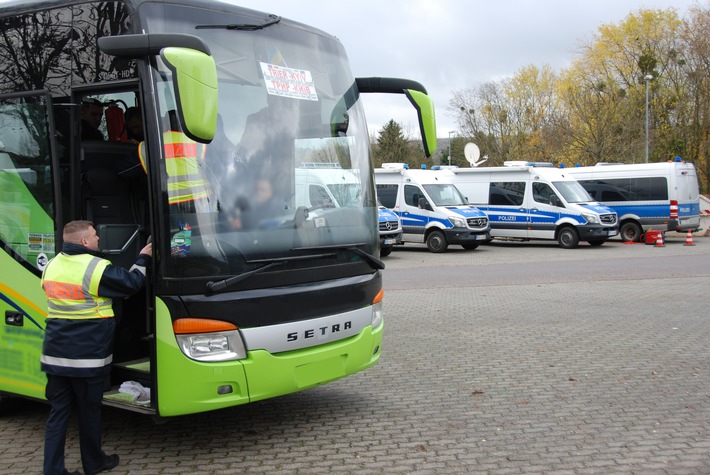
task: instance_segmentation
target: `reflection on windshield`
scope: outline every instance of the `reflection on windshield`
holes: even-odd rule
[[[219,112],[216,136],[190,171],[190,177],[207,183],[208,198],[167,206],[174,274],[227,274],[252,270],[249,261],[283,258],[309,252],[302,249],[358,244],[371,254],[377,247],[377,216],[369,153],[369,141],[362,105],[353,91],[355,82],[347,66],[347,60],[339,42],[322,34],[315,35],[281,22],[256,33],[221,29],[195,29],[194,25],[241,24],[249,21],[236,15],[172,6],[161,11],[149,28],[153,33],[168,29],[201,36],[210,47],[217,65],[219,82]],[[166,82],[157,84],[156,95],[161,117],[168,118],[176,100],[171,94],[168,69],[159,65],[158,77]],[[288,261],[288,266],[311,266],[309,259]],[[163,126],[173,131],[174,125],[165,118]],[[360,259],[348,251],[347,259]],[[144,8],[160,8],[147,3]]]
[[[436,206],[453,206],[466,205],[467,203],[459,191],[454,185],[448,184],[435,184],[431,185],[423,185],[426,191],[433,201]]]
[[[557,190],[564,198],[569,203],[585,203],[594,201],[592,197],[588,193],[577,181],[559,181],[557,182],[553,182],[553,184]]]

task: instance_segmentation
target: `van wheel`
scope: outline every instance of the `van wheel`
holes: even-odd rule
[[[393,248],[391,247],[384,247],[380,249],[380,257],[385,257],[391,254]]]
[[[604,240],[591,240],[593,241],[588,241],[589,245],[593,247],[598,247],[602,245],[607,241]]]
[[[567,249],[572,249],[577,247],[579,242],[579,236],[576,231],[576,230],[568,226],[563,228],[559,231],[557,240],[560,247]]]
[[[462,248],[466,250],[474,250],[480,245],[477,243],[475,244],[462,244]]]
[[[621,225],[619,234],[623,242],[639,242],[641,238],[642,230],[640,226],[636,223],[631,221],[627,221]]]
[[[447,250],[448,246],[445,236],[441,231],[435,230],[428,235],[426,239],[426,244],[429,251],[435,253],[442,253]]]

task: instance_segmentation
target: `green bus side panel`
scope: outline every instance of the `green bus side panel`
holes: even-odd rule
[[[0,313],[2,319],[0,323],[0,391],[16,394],[28,397],[44,399],[46,376],[40,369],[40,358],[46,318],[46,296],[40,286],[40,279],[30,273],[15,260],[0,249]],[[21,315],[21,325],[10,325],[7,321],[8,312],[12,315]]]
[[[0,170],[0,238],[15,251],[32,264],[36,264],[37,256],[41,253],[45,254],[48,260],[55,255],[54,229],[54,222],[46,212],[37,202],[19,175],[10,171]]]
[[[167,307],[158,299],[156,307],[158,399],[157,403],[159,415],[167,417],[215,410],[292,393],[339,379],[372,366],[379,360],[383,325],[374,330],[367,326],[360,334],[348,339],[312,348],[274,355],[262,350],[251,351],[245,360],[216,363],[197,362],[186,357],[177,345]],[[218,395],[218,387],[232,385],[232,393]]]

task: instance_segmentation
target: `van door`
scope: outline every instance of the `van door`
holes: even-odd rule
[[[527,238],[530,218],[529,211],[525,205],[526,182],[522,181],[490,182],[488,201],[488,206],[484,208],[490,222],[492,235],[498,237],[508,237]]]
[[[421,198],[431,205],[423,191],[418,185],[403,185],[403,199],[401,200],[400,215],[404,235],[402,240],[412,242],[424,242],[424,234],[426,227],[432,216],[433,212],[419,206]]]
[[[529,213],[530,223],[528,234],[529,238],[542,239],[554,239],[556,224],[559,220],[562,209],[564,206],[563,202],[552,187],[548,183],[534,181],[531,186],[532,200],[530,203]]]

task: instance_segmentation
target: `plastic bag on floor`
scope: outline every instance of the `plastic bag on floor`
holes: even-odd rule
[[[118,390],[121,393],[127,394],[132,396],[132,402],[142,405],[146,405],[146,406],[150,404],[150,388],[143,387],[140,383],[133,381],[126,381],[121,384]]]

